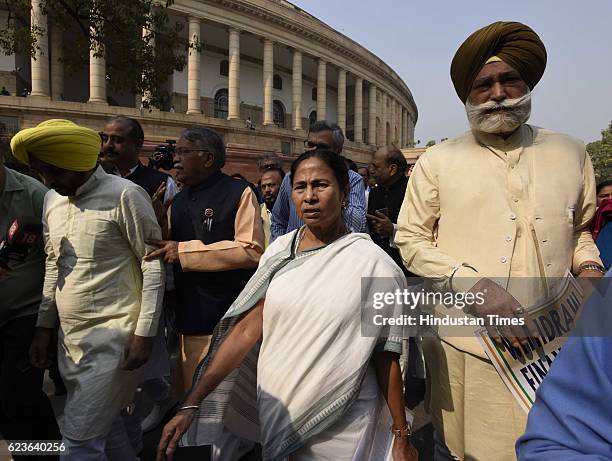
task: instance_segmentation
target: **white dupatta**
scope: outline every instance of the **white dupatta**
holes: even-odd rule
[[[272,396],[279,404],[257,406],[258,386],[257,363],[261,342],[251,350],[240,367],[235,370],[203,401],[192,425],[183,438],[182,444],[187,446],[209,444],[219,436],[223,425],[240,437],[262,442],[265,460],[281,460],[302,446],[308,439],[329,427],[339,419],[358,395],[365,372],[375,349],[401,353],[401,341],[408,333],[401,328],[384,332],[382,327],[373,332],[371,324],[367,332],[370,337],[364,337],[361,322],[364,312],[371,311],[372,291],[405,289],[405,276],[391,259],[364,234],[349,234],[324,247],[300,253],[295,251],[298,230],[274,242],[263,256],[257,271],[216,328],[210,351],[196,371],[194,383],[198,381],[231,328],[243,314],[269,293],[272,303],[277,289],[294,296],[296,307],[301,307],[313,315],[303,317],[305,325],[293,321],[294,330],[290,332],[291,318],[280,316],[278,328],[264,330],[264,358],[270,358],[269,347],[279,350],[279,360],[266,362],[259,390],[260,395]],[[294,350],[303,344],[303,351],[293,350],[302,359],[282,359],[284,344]],[[400,315],[402,306],[393,306],[394,315]],[[266,297],[264,319],[269,301]],[[284,414],[279,416],[279,408],[284,408]],[[286,378],[277,380],[275,374]]]

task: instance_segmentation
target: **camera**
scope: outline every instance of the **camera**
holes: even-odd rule
[[[176,140],[167,139],[164,144],[160,144],[156,146],[154,153],[150,156],[148,165],[156,170],[160,169],[167,170],[172,170],[174,166],[174,156]]]

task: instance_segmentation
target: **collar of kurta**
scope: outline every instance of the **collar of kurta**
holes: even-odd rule
[[[505,139],[501,136],[472,130],[472,132],[477,142],[486,147],[490,147],[501,150],[505,152],[510,151],[529,144],[532,142],[532,137],[533,130],[529,125],[524,124],[516,130],[512,135]]]
[[[221,180],[224,175],[220,170],[217,170],[208,177],[198,184],[187,189],[191,192],[194,192],[209,188],[216,184],[220,180]]]
[[[2,165],[0,167],[4,168],[5,172],[5,181],[4,190],[0,192],[0,196],[4,192],[20,191],[25,189],[12,170]]]
[[[98,166],[94,172],[89,178],[86,182],[77,189],[75,195],[72,197],[78,197],[84,195],[95,188],[99,183],[103,179],[108,175],[102,168],[101,166]]]

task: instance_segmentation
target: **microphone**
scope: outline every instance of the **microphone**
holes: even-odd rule
[[[9,228],[6,237],[0,243],[0,267],[9,269],[9,263],[22,263],[35,247],[38,240],[42,233],[42,224],[41,219],[33,216],[23,216],[15,219]]]

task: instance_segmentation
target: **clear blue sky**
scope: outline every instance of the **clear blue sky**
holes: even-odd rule
[[[423,145],[429,140],[456,136],[468,128],[463,106],[454,91],[449,75],[450,62],[457,48],[470,33],[483,26],[498,20],[514,20],[526,23],[538,33],[547,47],[548,64],[543,78],[533,92],[533,108],[530,123],[566,133],[588,142],[600,139],[600,133],[612,120],[612,0],[519,0],[509,1],[487,0],[292,0],[295,4],[367,48],[386,62],[401,76],[413,93],[419,112],[415,138],[421,140]]]

